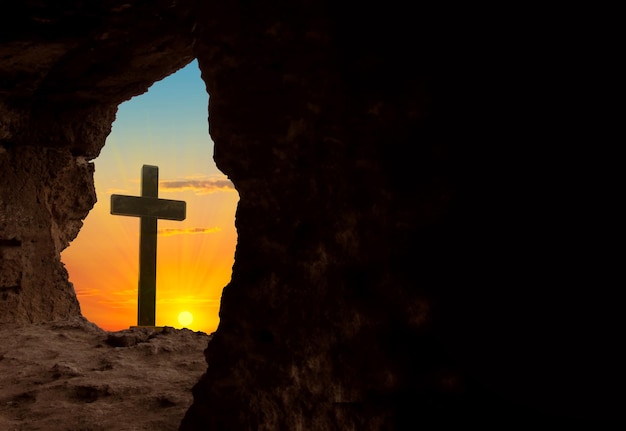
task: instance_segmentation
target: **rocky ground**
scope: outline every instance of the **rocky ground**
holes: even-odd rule
[[[32,325],[4,325],[0,330],[0,430],[5,431],[106,431],[154,431],[177,430],[181,419],[192,402],[191,388],[206,369],[203,352],[211,335],[185,329],[179,330],[167,327],[160,331],[143,328],[135,328],[117,332],[108,332],[83,319]]]

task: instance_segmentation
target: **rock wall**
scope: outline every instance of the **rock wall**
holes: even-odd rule
[[[67,274],[59,258],[60,253],[77,234],[84,218],[95,202],[96,196],[92,181],[93,165],[86,162],[84,158],[74,158],[68,150],[26,146],[20,146],[10,150],[0,146],[0,169],[4,186],[0,190],[0,311],[0,322],[38,322],[80,315],[80,308],[72,288],[68,285]]]
[[[424,63],[432,56],[427,43],[421,40],[399,16],[394,34],[384,34],[369,26],[375,13],[382,20],[389,18],[374,10],[359,9],[360,24],[351,23],[349,12],[316,1],[272,7],[228,2],[205,5],[198,14],[196,52],[210,96],[209,115],[217,165],[232,179],[240,195],[236,219],[238,242],[232,281],[223,292],[219,328],[207,350],[208,372],[194,390],[196,399],[181,429],[393,429],[408,421],[418,399],[427,411],[457,390],[455,370],[436,358],[442,354],[430,332],[432,301],[441,228],[452,192],[446,142],[434,133],[433,79]]]
[[[80,310],[75,293],[60,259],[60,253],[76,236],[84,219],[96,200],[93,182],[94,167],[90,161],[98,155],[110,131],[118,104],[145,91],[154,82],[177,70],[193,59],[191,51],[189,7],[180,5],[174,15],[171,2],[165,1],[137,4],[114,2],[78,2],[20,2],[1,16],[0,53],[2,64],[0,71],[0,269],[0,322],[41,322],[79,314]]]
[[[94,199],[91,160],[97,155],[109,131],[117,105],[197,57],[210,95],[209,122],[218,167],[231,178],[241,196],[235,220],[239,236],[231,282],[223,291],[219,327],[206,351],[208,370],[194,388],[194,401],[180,427],[185,430],[306,430],[415,429],[430,424],[565,424],[588,418],[619,418],[622,399],[612,391],[626,381],[615,341],[624,322],[611,295],[609,278],[587,253],[591,235],[571,237],[572,213],[558,208],[569,184],[552,182],[557,163],[549,162],[541,106],[545,83],[505,56],[515,45],[496,46],[489,22],[474,14],[437,13],[426,4],[406,6],[401,1],[355,8],[318,0],[189,2],[19,2],[14,15],[2,14],[2,19],[20,26],[1,25],[0,121],[0,321],[40,321],[80,313],[58,254],[76,234]],[[531,142],[541,142],[542,149],[524,154]]]

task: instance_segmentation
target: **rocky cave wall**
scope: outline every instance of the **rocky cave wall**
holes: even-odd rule
[[[433,408],[456,389],[454,371],[433,358],[440,353],[429,335],[433,265],[436,254],[437,227],[444,221],[451,193],[446,143],[434,136],[432,93],[434,86],[427,62],[430,47],[412,33],[419,20],[406,22],[393,13],[398,28],[390,35],[369,28],[375,10],[367,11],[363,23],[351,22],[351,12],[319,2],[283,3],[273,7],[231,2],[226,5],[206,4],[198,15],[196,52],[210,96],[209,115],[217,165],[232,179],[240,195],[237,217],[238,243],[232,280],[223,293],[219,328],[206,353],[209,369],[195,389],[196,400],[183,423],[183,429],[393,429],[408,421],[415,401]],[[378,24],[390,31],[385,15],[378,14]],[[422,283],[415,282],[415,264],[420,266]]]
[[[2,13],[0,36],[0,258],[0,322],[41,322],[80,314],[80,308],[64,267],[60,261],[60,253],[78,233],[84,219],[96,200],[93,180],[94,164],[90,161],[98,155],[110,131],[118,104],[145,91],[154,82],[177,70],[192,60],[189,9],[181,5],[173,14],[171,1],[134,4],[122,2],[90,2],[89,6],[76,2],[26,2],[16,2],[13,9]]]
[[[562,312],[561,302],[568,293],[570,311],[585,302],[556,283],[546,284],[544,273],[564,275],[565,269],[547,265],[562,227],[544,215],[554,210],[541,186],[533,196],[522,189],[530,184],[525,170],[515,170],[519,144],[531,136],[532,126],[520,95],[531,87],[527,80],[511,81],[490,71],[475,72],[467,65],[490,62],[477,48],[482,41],[469,37],[479,22],[444,14],[442,21],[425,3],[416,11],[397,2],[354,8],[323,1],[179,1],[111,2],[16,2],[15,13],[1,15],[0,50],[0,322],[38,322],[81,313],[58,255],[77,233],[94,200],[92,160],[103,146],[119,103],[145,91],[153,83],[197,58],[210,96],[209,121],[218,167],[231,178],[241,196],[236,218],[238,238],[232,281],[223,291],[219,327],[207,349],[207,372],[194,388],[194,402],[180,427],[185,430],[414,429],[429,422],[546,422],[548,417],[560,424],[573,414],[616,416],[620,398],[611,396],[606,381],[624,381],[614,365],[619,363],[607,327],[618,327],[606,314],[592,322],[593,336],[573,311]],[[539,248],[540,230],[549,228],[551,241]]]

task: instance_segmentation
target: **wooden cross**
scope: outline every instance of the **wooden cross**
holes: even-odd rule
[[[158,219],[176,220],[181,221],[186,218],[186,202],[182,201],[162,199],[158,198],[158,166],[142,165],[142,184],[140,197],[111,194],[111,214],[140,217],[140,237],[138,299],[138,326],[155,326],[156,278],[157,222]]]

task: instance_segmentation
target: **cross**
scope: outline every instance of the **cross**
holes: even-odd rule
[[[141,197],[111,194],[111,214],[140,217],[139,281],[138,286],[138,326],[155,326],[156,278],[157,221],[159,219],[177,220],[182,222],[186,217],[186,202],[182,201],[162,199],[158,198],[158,166],[142,165],[142,178]]]

